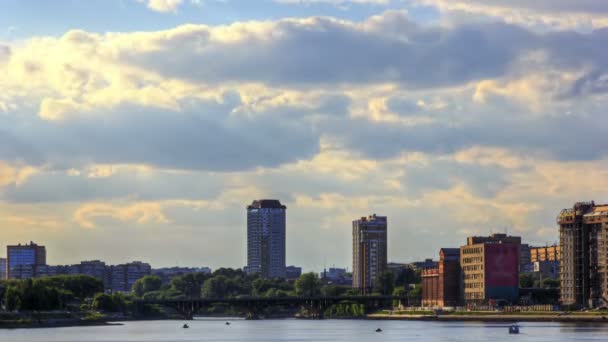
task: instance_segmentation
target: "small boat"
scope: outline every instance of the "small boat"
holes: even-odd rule
[[[509,326],[509,334],[519,334],[519,326],[515,324],[511,324],[513,325]]]
[[[382,332],[382,329],[378,328],[374,331],[377,332]]]
[[[189,328],[189,325],[188,324],[184,324],[183,327],[185,329]]]
[[[229,325],[230,325],[230,322],[227,322],[224,324]]]

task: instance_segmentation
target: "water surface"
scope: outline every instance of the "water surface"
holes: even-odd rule
[[[460,322],[388,321],[334,320],[311,321],[307,320],[262,320],[258,321],[230,320],[231,325],[225,325],[226,320],[212,319],[200,319],[189,322],[190,329],[182,329],[183,322],[167,321],[128,322],[121,326],[80,327],[43,329],[0,330],[0,341],[15,342],[82,342],[93,341],[116,342],[153,342],[241,341],[348,341],[352,342],[375,341],[547,341],[608,341],[608,325],[557,323],[522,323],[520,335],[508,335],[508,324],[494,323]],[[381,333],[374,332],[378,328],[383,329]]]

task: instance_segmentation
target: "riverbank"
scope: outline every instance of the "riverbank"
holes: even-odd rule
[[[375,320],[406,320],[429,321],[470,321],[493,322],[559,322],[582,323],[608,323],[608,314],[604,315],[593,314],[589,315],[583,314],[538,313],[515,314],[501,314],[491,313],[485,314],[481,313],[469,314],[453,314],[431,315],[399,314],[383,314],[378,313],[366,315],[366,319]]]

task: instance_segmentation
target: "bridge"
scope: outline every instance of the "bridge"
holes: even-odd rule
[[[326,309],[333,305],[342,303],[359,304],[363,305],[366,313],[374,309],[379,308],[395,301],[399,301],[406,300],[406,297],[373,295],[367,296],[322,296],[306,297],[302,296],[280,297],[248,297],[226,298],[203,298],[181,299],[155,299],[149,300],[143,299],[134,301],[139,309],[146,305],[160,305],[174,309],[183,319],[190,320],[202,309],[210,307],[214,305],[221,304],[242,309],[247,312],[247,319],[255,319],[260,317],[259,313],[265,308],[275,306],[299,307],[305,309],[310,317],[314,319],[322,319]]]

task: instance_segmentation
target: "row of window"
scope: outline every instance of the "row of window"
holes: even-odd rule
[[[473,265],[466,265],[462,267],[463,271],[479,271],[483,270],[483,265],[477,264]]]

